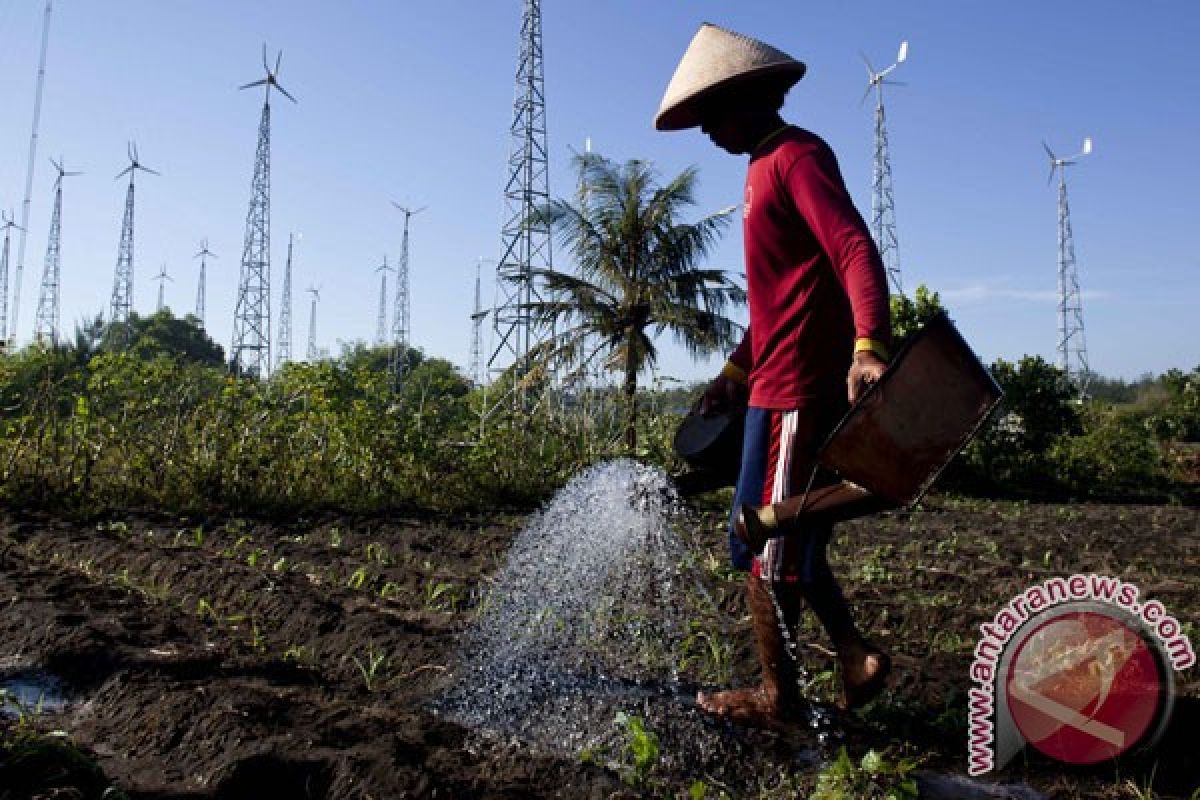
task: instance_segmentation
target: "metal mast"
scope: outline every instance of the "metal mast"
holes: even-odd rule
[[[481,273],[482,263],[484,259],[480,258],[477,262],[473,311],[471,315],[472,331],[469,371],[469,377],[475,385],[483,385],[486,380],[485,368],[482,359],[482,322],[487,316],[489,312],[483,309],[481,303]]]
[[[381,273],[381,280],[375,342],[378,347],[387,344],[387,271],[395,271],[388,265],[386,254],[381,265],[375,269]]]
[[[36,341],[54,346],[58,343],[60,314],[60,288],[61,270],[60,266],[62,191],[62,179],[67,176],[75,176],[83,173],[65,171],[60,161],[52,161],[58,173],[54,184],[55,196],[48,240],[34,333]]]
[[[279,343],[277,363],[281,365],[291,360],[292,322],[292,292],[291,288],[293,241],[293,234],[289,233],[288,250],[284,276],[279,327]]]
[[[4,230],[4,238],[3,249],[0,253],[0,352],[5,352],[8,341],[8,330],[7,326],[8,316],[9,259],[11,230],[15,228],[20,230],[20,226],[15,225],[12,212],[6,215],[0,212],[0,225]]]
[[[530,352],[546,335],[531,319],[528,305],[541,299],[534,272],[551,267],[551,239],[549,226],[536,216],[536,209],[549,201],[541,12],[541,0],[525,0],[516,81],[516,94],[510,134],[509,176],[505,189],[505,220],[502,230],[501,258],[497,266],[497,304],[493,321],[498,344],[488,360],[489,370],[500,371],[507,361],[524,366]]]
[[[406,354],[410,345],[411,317],[409,274],[409,231],[411,218],[426,208],[411,210],[393,202],[394,206],[404,214],[404,222],[399,262],[397,268],[397,285],[393,315],[392,335],[394,348],[392,352],[390,368],[393,374],[398,374],[406,360]]]
[[[44,15],[33,115],[24,197],[22,207],[22,222],[18,229],[21,231],[18,247],[18,254],[14,282],[11,325],[8,330],[11,341],[16,341],[19,314],[21,281],[23,272],[30,212],[41,108],[45,76],[45,71],[52,6],[51,0],[47,0]]]
[[[1068,158],[1058,158],[1043,141],[1043,146],[1050,160],[1049,185],[1058,171],[1058,299],[1059,333],[1057,349],[1059,367],[1072,380],[1082,393],[1086,392],[1090,374],[1082,309],[1081,293],[1076,264],[1066,185],[1066,167],[1074,164],[1078,158],[1090,154],[1092,150],[1092,140],[1088,136],[1084,140],[1081,152]]]
[[[263,66],[267,77],[239,87],[243,89],[265,86],[264,103],[260,122],[251,198],[248,211],[231,350],[231,365],[234,371],[264,378],[270,370],[270,92],[273,87],[295,104],[295,99],[277,81],[281,60],[279,52],[274,70],[268,65],[265,43],[263,49]]]
[[[197,288],[195,314],[202,328],[205,328],[206,300],[206,261],[208,257],[217,258],[216,254],[210,251],[208,247],[208,240],[201,240],[201,250],[193,256],[201,259]]]
[[[158,281],[159,285],[156,308],[156,313],[163,311],[166,307],[164,289],[166,281],[172,281],[174,280],[168,275],[165,262],[161,268],[159,273],[155,276],[154,280]]]
[[[317,305],[319,298],[319,288],[311,287],[306,290],[312,296],[310,312],[310,322],[308,336],[307,352],[306,356],[309,363],[315,363],[319,358],[319,352],[317,347],[316,332],[316,319]]]
[[[144,166],[139,161],[136,143],[130,142],[127,146],[127,153],[130,163],[128,167],[117,175],[116,179],[128,174],[129,178],[115,273],[113,290],[110,302],[110,324],[119,326],[119,336],[124,336],[124,326],[128,321],[133,305],[134,269],[134,214],[135,180],[136,173],[140,170],[156,175],[161,174]]]
[[[884,84],[905,85],[901,82],[886,80],[887,76],[906,60],[908,44],[905,40],[900,46],[896,62],[881,71],[876,71],[864,54],[869,80],[863,99],[874,89],[876,95],[872,192],[872,220],[871,229],[895,294],[903,294],[899,259],[890,157],[882,88]]]

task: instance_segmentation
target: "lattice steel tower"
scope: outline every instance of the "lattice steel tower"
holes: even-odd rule
[[[872,218],[871,229],[894,292],[903,295],[898,249],[891,166],[882,85],[905,85],[899,82],[887,80],[887,76],[906,60],[908,44],[905,40],[900,46],[896,62],[882,70],[876,71],[864,54],[869,80],[863,100],[874,90],[876,95],[872,189]]]
[[[426,208],[411,210],[393,202],[394,206],[404,214],[404,220],[400,256],[397,268],[397,285],[393,315],[392,333],[393,345],[390,368],[393,374],[398,374],[407,361],[406,354],[410,345],[411,319],[409,272],[409,234],[411,218]]]
[[[201,328],[205,328],[206,300],[206,258],[217,258],[216,254],[209,250],[207,239],[201,241],[201,250],[193,256],[201,259],[200,269],[198,279],[195,310],[195,315],[199,321]]]
[[[159,272],[154,278],[159,284],[156,307],[156,313],[162,311],[167,308],[165,301],[165,282],[174,280],[167,274],[166,264],[163,264]]]
[[[477,263],[473,311],[471,315],[472,333],[469,370],[468,374],[473,383],[477,385],[483,385],[486,380],[486,373],[482,358],[482,322],[487,316],[489,312],[483,309],[481,303],[481,278],[482,264],[484,259],[480,258]]]
[[[279,327],[279,342],[277,363],[281,365],[291,360],[292,322],[292,273],[293,235],[289,233],[288,250],[284,276]]]
[[[312,363],[317,361],[319,357],[319,351],[317,347],[316,328],[316,318],[317,306],[319,299],[319,288],[311,287],[306,290],[312,296],[310,312],[310,322],[308,336],[307,352],[306,356],[308,361]]]
[[[54,201],[34,332],[35,340],[52,346],[58,343],[60,317],[61,243],[62,181],[64,177],[79,175],[83,173],[65,171],[60,160],[56,162],[51,160],[58,172],[54,185]]]
[[[516,94],[510,134],[509,176],[505,189],[505,220],[502,231],[501,258],[497,265],[497,303],[493,321],[498,343],[488,360],[488,370],[499,371],[508,362],[525,365],[530,352],[546,335],[532,320],[528,305],[541,299],[534,271],[552,267],[550,227],[536,217],[535,210],[549,201],[548,170],[541,13],[541,0],[525,0],[516,81]]]
[[[118,336],[124,337],[126,324],[133,307],[134,275],[134,224],[135,176],[138,171],[144,171],[156,175],[161,174],[140,164],[136,143],[130,142],[127,146],[127,153],[130,163],[128,167],[117,175],[116,180],[128,173],[129,177],[114,279],[114,284],[110,304],[109,324],[117,325]]]
[[[24,269],[38,139],[42,99],[44,87],[49,33],[52,9],[52,0],[47,0],[44,11],[38,70],[37,76],[24,196],[22,204],[22,223],[18,228],[21,232],[19,240],[12,298],[12,309],[11,326],[8,327],[9,341],[15,343],[17,334],[23,269]]]
[[[8,341],[8,324],[9,261],[11,234],[12,229],[21,229],[14,221],[14,216],[12,212],[5,215],[0,211],[0,226],[4,231],[4,239],[3,248],[0,252],[0,353],[6,349]]]
[[[386,254],[381,265],[375,269],[381,273],[381,279],[375,340],[376,346],[384,346],[387,342],[388,329],[387,320],[387,272],[395,270],[388,265]]]
[[[1058,279],[1058,299],[1059,333],[1057,349],[1059,367],[1075,384],[1081,393],[1085,393],[1090,376],[1080,288],[1076,264],[1066,184],[1066,167],[1074,164],[1078,158],[1090,154],[1093,143],[1089,137],[1084,139],[1081,152],[1068,158],[1058,158],[1043,141],[1043,146],[1050,160],[1049,185],[1058,171]]]
[[[270,347],[270,94],[272,87],[294,103],[295,99],[277,81],[282,53],[278,54],[274,70],[268,65],[265,44],[263,50],[263,64],[266,78],[243,85],[241,89],[265,86],[265,97],[260,122],[251,198],[246,220],[246,230],[235,311],[233,336],[231,348],[231,366],[233,371],[264,378],[270,371],[271,356]]]

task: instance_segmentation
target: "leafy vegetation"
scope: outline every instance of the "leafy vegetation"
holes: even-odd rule
[[[551,298],[530,305],[534,318],[555,332],[545,347],[544,359],[584,374],[598,365],[622,375],[622,394],[626,416],[624,434],[627,450],[636,451],[639,374],[655,364],[658,350],[650,333],[669,333],[694,356],[729,350],[736,344],[740,328],[723,314],[727,307],[745,304],[746,294],[719,269],[706,269],[699,266],[729,222],[732,207],[688,224],[678,220],[681,209],[694,204],[697,169],[687,169],[664,186],[657,185],[651,165],[634,159],[621,166],[590,152],[577,158],[581,181],[577,203],[559,199],[549,204],[541,213],[576,258],[577,275],[547,269],[537,272]]]

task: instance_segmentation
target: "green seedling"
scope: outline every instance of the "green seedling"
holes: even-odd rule
[[[288,567],[288,563],[286,557],[281,556],[272,564],[272,570],[277,573],[286,571]]]
[[[259,547],[253,549],[247,556],[246,562],[249,567],[253,568],[257,567],[259,560],[269,552],[264,548]]]
[[[833,763],[818,773],[816,786],[809,800],[914,800],[919,796],[917,784],[909,775],[917,765],[915,761],[907,759],[889,762],[885,754],[870,749],[856,765],[852,760],[843,746]]]
[[[371,542],[366,547],[366,557],[368,561],[373,561],[377,563],[385,565],[391,563],[391,558],[387,549],[382,543],[376,542]]]
[[[452,583],[446,582],[436,582],[431,579],[425,584],[424,593],[424,604],[427,609],[432,610],[453,612],[457,610],[461,601],[461,588]]]
[[[651,774],[658,762],[660,753],[658,737],[651,731],[647,730],[642,719],[619,711],[615,718],[615,723],[626,737],[622,753],[631,760],[624,778],[632,787],[646,787],[649,782]]]
[[[354,655],[353,660],[359,671],[368,692],[374,692],[380,671],[386,664],[387,656],[382,652],[376,650],[373,645],[368,648],[366,654],[367,658],[365,662]]]
[[[329,535],[330,547],[336,549],[341,547],[343,541],[343,537],[342,533],[338,527],[332,527],[329,531]]]
[[[379,591],[379,595],[382,599],[387,600],[399,597],[403,592],[403,588],[398,584],[389,580]]]
[[[356,590],[361,589],[367,580],[367,570],[365,566],[359,568],[352,573],[346,583],[347,587]]]

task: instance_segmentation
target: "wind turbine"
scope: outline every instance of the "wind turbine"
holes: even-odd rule
[[[8,343],[8,332],[7,328],[8,318],[9,274],[9,260],[11,233],[12,229],[23,230],[20,226],[14,223],[15,214],[11,210],[7,215],[0,211],[0,226],[4,231],[4,240],[2,252],[0,256],[0,352],[4,352]]]
[[[1066,182],[1066,168],[1092,152],[1093,145],[1091,137],[1085,137],[1080,152],[1065,158],[1059,158],[1043,140],[1042,145],[1051,163],[1047,184],[1052,183],[1056,170],[1059,176],[1058,193],[1058,294],[1059,338],[1057,347],[1059,367],[1076,385],[1081,393],[1085,393],[1090,376],[1080,288],[1075,256]]]
[[[270,371],[270,95],[272,87],[294,103],[298,101],[278,83],[282,52],[278,54],[274,69],[269,65],[265,43],[262,55],[264,78],[242,85],[240,89],[265,86],[252,185],[252,193],[246,223],[246,229],[236,305],[231,356],[233,371],[265,378]]]
[[[208,240],[201,240],[201,250],[195,254],[193,258],[200,258],[201,260],[196,299],[196,315],[202,328],[205,326],[206,300],[206,262],[208,257],[217,258],[219,257],[208,248]]]
[[[37,313],[35,320],[35,341],[49,342],[52,346],[58,342],[60,314],[61,242],[62,182],[64,177],[81,175],[83,172],[69,172],[64,169],[60,161],[51,160],[58,173],[54,184],[55,196]]]
[[[124,337],[124,331],[133,307],[134,273],[134,216],[135,176],[139,170],[158,176],[158,172],[140,163],[136,143],[130,142],[127,146],[128,166],[116,176],[115,181],[128,174],[129,178],[112,294],[110,302],[110,324],[118,326],[119,335]]]
[[[156,308],[156,312],[161,312],[166,308],[164,295],[165,282],[174,280],[168,275],[165,262],[161,268],[159,273],[154,278],[159,284]]]
[[[906,85],[887,77],[902,63],[906,62],[908,51],[908,41],[902,41],[895,62],[882,70],[875,70],[868,58],[862,53],[868,75],[868,82],[862,101],[874,90],[876,95],[873,174],[872,183],[872,221],[871,228],[886,271],[895,293],[903,295],[898,249],[892,178],[883,93],[883,85]]]
[[[396,298],[393,313],[393,347],[391,369],[392,375],[398,375],[403,364],[407,363],[406,352],[410,343],[410,335],[411,311],[409,285],[409,230],[411,218],[425,210],[427,206],[414,210],[404,207],[393,201],[392,205],[404,215],[404,222],[400,255],[397,271],[397,283]]]

